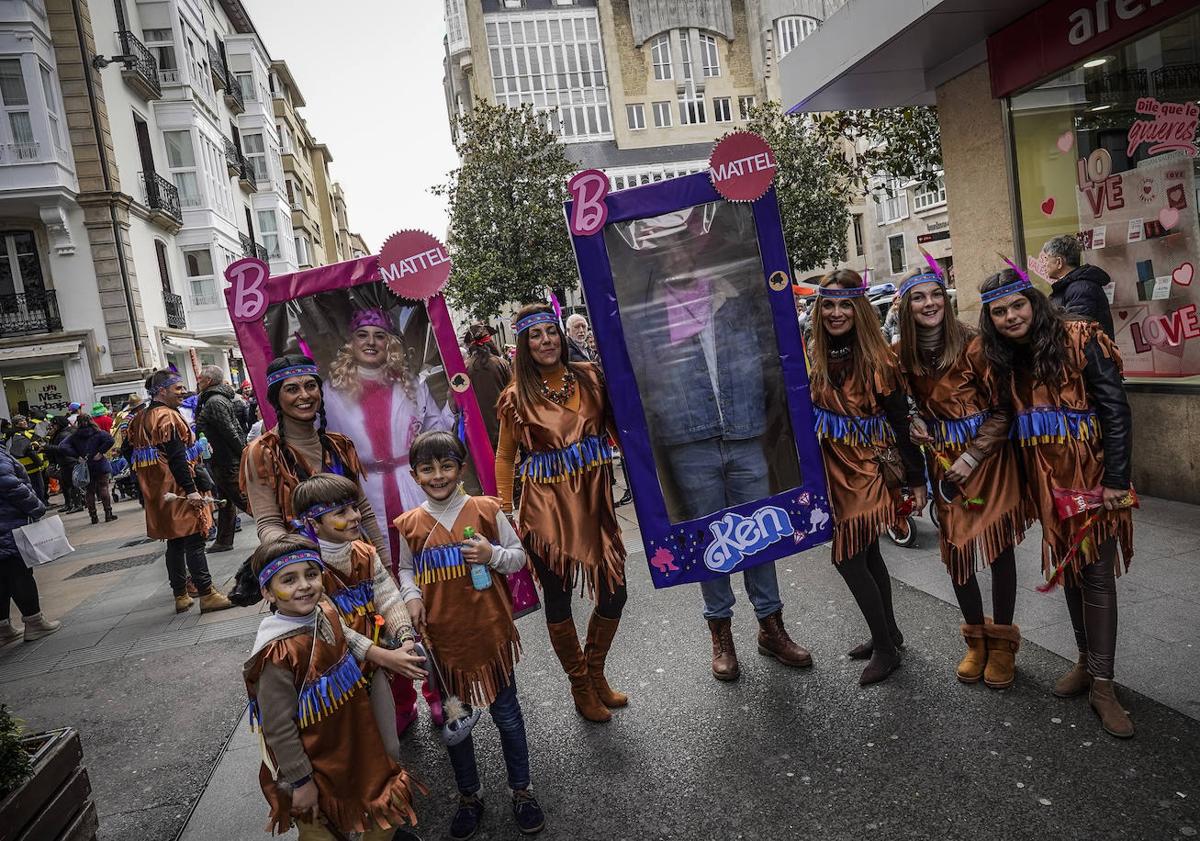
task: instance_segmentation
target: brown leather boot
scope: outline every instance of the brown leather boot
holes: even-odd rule
[[[960,626],[962,635],[967,646],[967,651],[958,665],[956,674],[959,681],[970,684],[976,683],[983,677],[988,658],[988,651],[985,636],[984,625],[964,624]]]
[[[210,585],[207,591],[200,594],[200,613],[206,613],[220,611],[234,607],[233,603],[224,595]]]
[[[570,682],[572,695],[576,709],[586,720],[598,723],[606,722],[611,719],[611,714],[599,699],[588,671],[588,666],[581,648],[573,619],[568,619],[557,623],[548,623],[547,627],[553,648]]]
[[[1052,691],[1055,696],[1062,698],[1074,697],[1084,693],[1092,686],[1093,679],[1087,670],[1087,651],[1080,651],[1076,663],[1056,683]]]
[[[731,628],[731,618],[707,620],[709,626],[712,642],[712,673],[716,679],[724,681],[736,681],[740,674]]]
[[[1134,725],[1115,694],[1114,685],[1111,679],[1098,679],[1093,679],[1089,697],[1090,705],[1100,717],[1104,731],[1117,738],[1131,738],[1135,732]]]
[[[984,683],[992,689],[1002,689],[1011,686],[1015,679],[1015,656],[1020,646],[1021,637],[1019,627],[1015,625],[1000,625],[990,624],[984,626],[987,646],[987,662],[984,673]]]
[[[589,676],[598,698],[608,708],[625,707],[628,703],[628,696],[624,693],[614,690],[609,684],[604,673],[606,658],[619,624],[619,619],[608,619],[593,611],[588,625],[587,640],[584,652]]]
[[[796,643],[789,637],[782,620],[782,609],[758,621],[760,628],[757,640],[759,654],[773,657],[781,663],[791,667],[811,667],[813,662],[810,652]]]

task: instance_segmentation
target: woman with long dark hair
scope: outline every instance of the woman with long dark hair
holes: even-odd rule
[[[957,667],[957,678],[964,683],[983,681],[991,688],[1005,688],[1013,683],[1021,630],[1013,623],[1017,588],[1014,548],[1023,538],[1028,521],[1014,452],[1008,440],[1013,416],[1008,400],[998,403],[990,368],[977,332],[958,321],[950,310],[944,277],[928,268],[910,273],[902,282],[897,295],[900,370],[920,414],[913,424],[912,440],[926,446],[926,462],[935,490],[933,504],[937,507],[940,549],[964,619],[960,629],[968,650]],[[993,622],[986,621],[976,571],[991,567]]]
[[[1118,349],[1097,323],[1065,316],[1019,272],[1007,268],[982,283],[980,328],[983,346],[998,385],[1011,393],[1016,419],[1016,432],[1031,500],[1042,526],[1042,565],[1051,582],[1061,577],[1079,652],[1077,663],[1055,685],[1054,694],[1068,698],[1090,690],[1090,702],[1108,733],[1124,739],[1133,735],[1135,727],[1116,697],[1113,686],[1117,623],[1116,576],[1128,567],[1132,554],[1131,486],[1130,481],[1132,440],[1131,415],[1122,382],[1122,364]],[[1056,514],[1054,491],[1098,489],[1102,507],[1062,519]]]
[[[898,377],[895,357],[885,342],[876,316],[865,295],[867,289],[857,271],[842,268],[824,277],[819,287],[809,357],[811,392],[834,516],[833,560],[870,628],[871,640],[850,651],[852,659],[870,659],[859,680],[863,687],[884,680],[899,666],[903,638],[894,616],[890,577],[878,545],[880,531],[897,521],[896,507],[877,456],[894,444],[902,459],[904,478],[913,495],[918,513],[926,503],[925,474],[920,452],[910,439],[907,400]]]
[[[569,363],[567,343],[556,315],[545,304],[523,306],[516,317],[517,346],[513,380],[499,400],[500,435],[496,458],[497,486],[503,509],[511,512],[514,469],[519,469],[523,481],[518,529],[543,590],[547,625],[553,647],[569,679],[577,711],[588,721],[602,722],[611,719],[609,709],[627,705],[627,696],[609,686],[603,668],[627,598],[624,574],[625,553],[611,493],[610,408],[601,375],[594,363]],[[570,606],[575,588],[584,589],[596,604],[588,625],[586,648],[581,649]],[[517,444],[528,454],[515,468]]]

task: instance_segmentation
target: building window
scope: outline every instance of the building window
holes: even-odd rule
[[[740,96],[738,99],[739,119],[745,121],[750,119],[750,111],[756,106],[756,96]]]
[[[24,78],[20,59],[0,59],[0,103],[5,111],[11,143],[16,146],[15,157],[19,159],[36,159],[38,155],[38,148],[35,140],[29,107],[30,103]]]
[[[278,123],[277,128],[279,134],[282,154],[293,154],[293,141],[290,129],[286,124]]]
[[[660,101],[652,103],[654,119],[654,125],[659,128],[670,127],[672,124],[672,103],[668,101]]]
[[[719,123],[732,121],[731,99],[728,97],[713,98],[713,108],[714,120]]]
[[[160,82],[164,84],[176,84],[180,81],[173,34],[171,28],[149,28],[143,30],[143,37],[147,47],[156,60]]]
[[[195,152],[191,132],[187,130],[162,132],[166,149],[169,173],[179,193],[180,202],[183,207],[197,207],[203,205],[203,198],[197,173]]]
[[[651,56],[654,76],[655,80],[669,80],[673,78],[671,60],[670,37],[668,33],[657,35],[651,42]]]
[[[706,170],[708,166],[707,161],[697,161],[660,164],[646,167],[612,168],[606,169],[613,190],[621,190]]]
[[[236,76],[236,81],[241,91],[244,102],[252,102],[257,101],[257,97],[252,73],[238,73]]]
[[[692,67],[691,46],[687,30],[678,30],[679,37],[682,77],[685,81],[691,81],[693,78]]]
[[[863,214],[852,214],[852,227],[855,252],[856,256],[863,256],[865,253],[865,247],[863,237]]]
[[[469,33],[467,28],[466,13],[464,0],[445,0],[444,11],[447,33],[448,51],[453,54],[470,47]]]
[[[558,134],[565,140],[572,141],[611,139],[612,130],[607,81],[596,9],[574,9],[548,14],[505,15],[500,19],[485,22],[494,94],[498,104],[513,107],[528,103],[541,112],[557,107]]]
[[[922,186],[919,191],[915,191],[913,197],[913,206],[914,212],[920,212],[944,205],[946,201],[946,192],[944,178],[938,178],[932,190],[926,185]]]
[[[643,104],[639,103],[635,104],[626,105],[628,125],[631,130],[637,130],[646,128],[644,113],[644,108]]]
[[[804,16],[788,16],[777,19],[776,24],[776,40],[778,57],[783,58],[802,41],[818,29],[818,22],[815,18]]]
[[[242,135],[243,150],[256,184],[266,184],[270,179],[270,175],[263,137],[262,133],[255,133]]]
[[[710,34],[701,33],[699,37],[702,62],[702,76],[707,77],[720,77],[720,64],[716,38]]]
[[[270,259],[275,260],[281,259],[280,239],[278,233],[278,227],[276,214],[274,210],[258,211],[259,232],[261,239]]]
[[[306,235],[302,234],[294,236],[294,243],[296,251],[298,265],[303,267],[312,265],[311,245]]]
[[[896,234],[888,237],[888,244],[891,272],[893,274],[901,274],[907,270],[905,247],[905,239],[904,234]]]
[[[45,289],[34,235],[32,231],[19,230],[13,231],[0,231],[0,296],[19,294],[31,291],[40,292]]]
[[[705,103],[703,97],[695,92],[690,84],[685,91],[680,94],[679,99],[680,125],[701,124],[707,122],[705,108]]]
[[[211,250],[207,248],[201,249],[185,249],[183,253],[185,266],[185,271],[189,281],[189,292],[192,303],[197,306],[210,306],[218,303],[214,280],[214,270]]]
[[[878,224],[882,225],[892,223],[908,217],[908,198],[907,193],[899,179],[891,179],[886,186],[887,187],[875,196],[878,204]]]
[[[161,240],[155,238],[155,246],[157,263],[160,276],[160,281],[163,291],[167,293],[173,293],[169,270],[169,262],[166,244]]]
[[[43,92],[46,101],[50,135],[50,139],[56,148],[60,150],[64,149],[64,145],[60,125],[58,98],[53,83],[50,69],[45,65],[39,63],[39,68]]]

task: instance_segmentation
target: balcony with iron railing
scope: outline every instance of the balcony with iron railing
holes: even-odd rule
[[[27,335],[54,332],[63,330],[57,302],[55,290],[30,289],[24,292],[12,294],[0,294],[0,335],[6,336]]]
[[[182,298],[180,295],[164,290],[162,292],[168,327],[179,329],[186,329],[186,317]]]
[[[229,74],[224,59],[218,49],[209,43],[207,47],[208,54],[209,66],[215,88],[220,89],[227,87]]]
[[[242,114],[245,110],[245,105],[244,96],[239,83],[232,74],[228,74],[227,78],[227,82],[224,93],[225,103],[232,113],[237,114]]]
[[[143,198],[151,213],[151,221],[169,231],[177,231],[182,225],[183,220],[179,193],[176,185],[154,172],[143,172],[139,174],[143,189]]]
[[[268,253],[266,247],[256,242],[249,236],[239,232],[239,236],[243,251],[244,257],[255,257],[265,262],[268,260]]]
[[[124,30],[115,33],[121,48],[121,52],[126,58],[122,71],[123,79],[147,99],[159,99],[162,94],[157,60],[147,47],[131,32]]]
[[[231,176],[240,175],[245,162],[244,156],[232,138],[228,137],[224,137],[224,150],[228,173]]]

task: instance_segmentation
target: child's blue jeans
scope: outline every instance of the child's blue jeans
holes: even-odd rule
[[[530,783],[528,748],[523,716],[517,696],[514,675],[510,673],[507,686],[499,692],[489,708],[489,712],[499,731],[509,787],[514,790],[526,789]],[[458,788],[461,793],[470,795],[478,792],[480,787],[472,736],[447,749]]]

